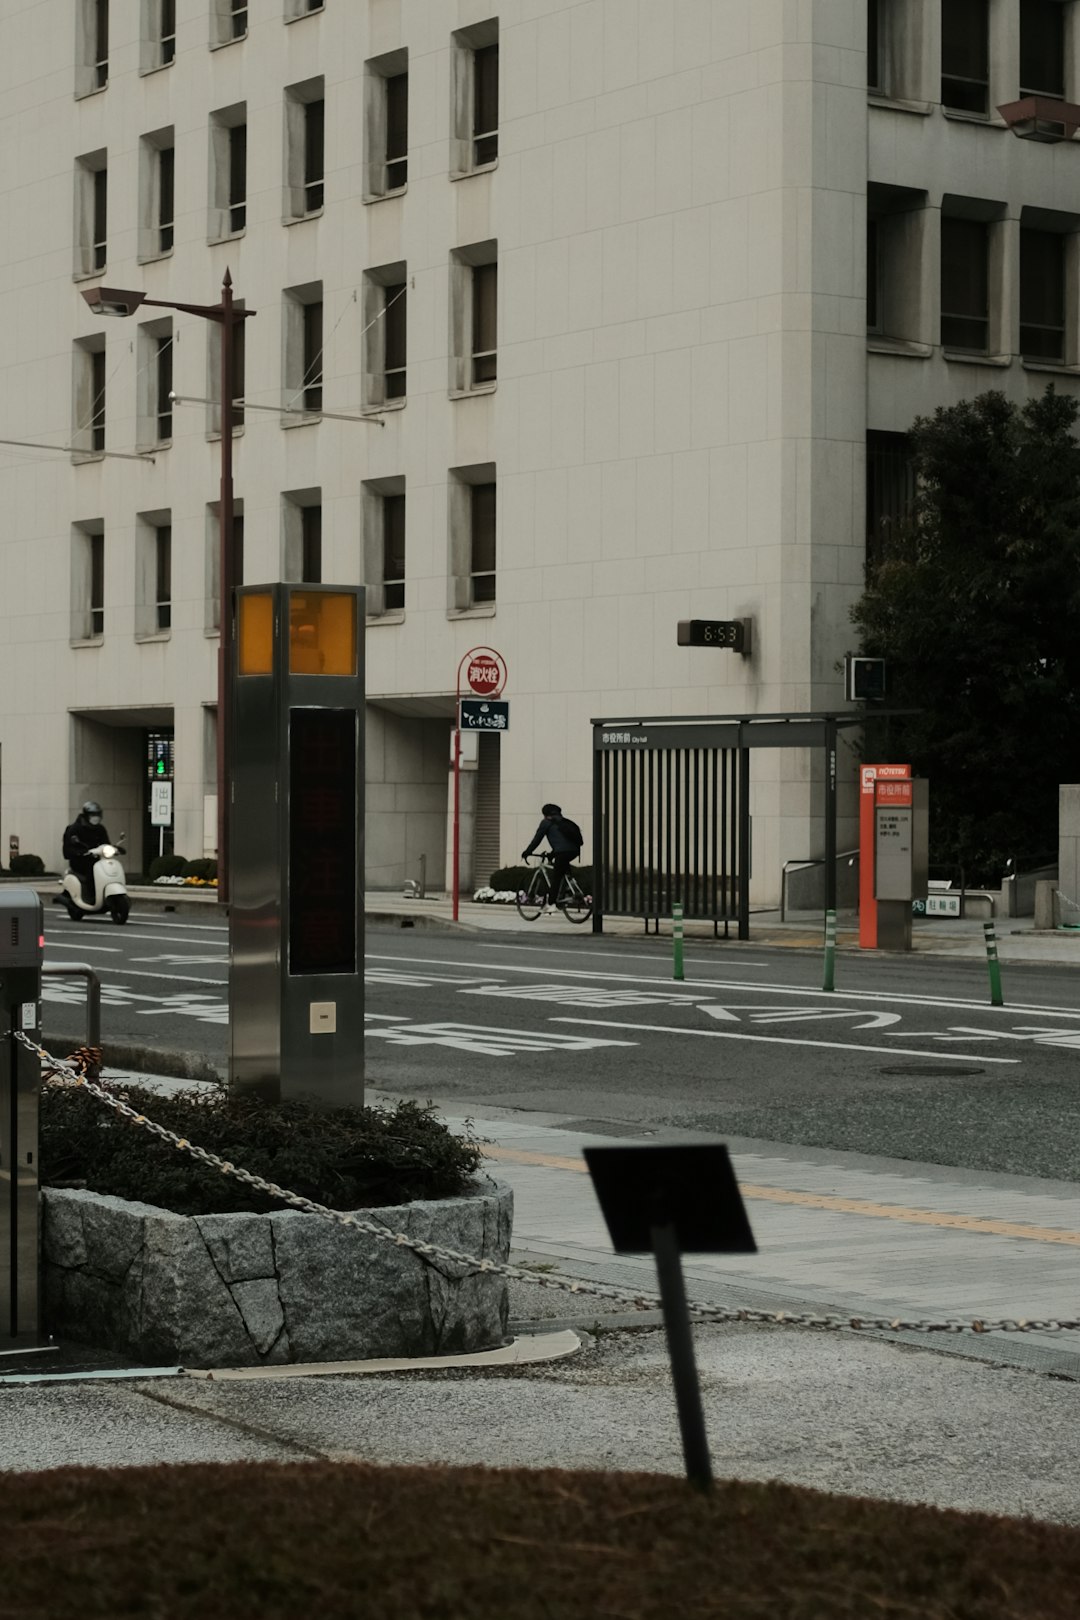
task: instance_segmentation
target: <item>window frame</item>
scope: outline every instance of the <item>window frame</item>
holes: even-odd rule
[[[1038,96],[1051,99],[1065,99],[1068,78],[1067,27],[1063,0],[1019,0],[1019,53],[1020,97]],[[1025,22],[1030,27],[1036,16],[1046,19],[1053,18],[1056,33],[1055,48],[1049,53],[1057,58],[1055,69],[1056,85],[1052,87],[1029,82],[1038,76],[1024,72],[1032,64],[1030,56],[1040,54],[1030,37],[1025,41]]]
[[[248,192],[248,120],[247,101],[212,110],[209,116],[209,201],[207,242],[224,242],[243,235],[247,229]],[[238,180],[242,181],[242,197],[238,193]],[[238,152],[242,155],[243,163],[238,162]]]
[[[287,428],[315,423],[321,419],[326,366],[324,324],[323,282],[321,280],[285,289],[282,296],[283,335],[282,400],[281,426]],[[322,338],[319,345],[317,380],[313,367],[312,345],[317,335]],[[315,306],[319,307],[319,317],[306,313]]]
[[[499,59],[499,20],[496,16],[452,32],[451,140],[452,144],[451,177],[457,179],[491,171],[498,163],[501,81]],[[478,122],[490,122],[490,102],[494,99],[495,123],[493,128],[479,129]]]
[[[941,221],[941,292],[939,341],[942,351],[964,357],[985,357],[991,354],[992,321],[990,256],[991,250],[991,222],[985,219],[943,214]],[[982,235],[981,267],[981,291],[983,310],[977,314],[968,309],[946,309],[946,273],[957,264],[956,249],[961,231],[966,233],[973,239],[976,230]],[[983,328],[985,340],[980,347],[946,338],[946,321],[976,323]],[[951,244],[946,239],[948,234]]]
[[[100,331],[74,340],[72,354],[72,457],[74,462],[101,459],[106,448],[107,414],[106,334]]]
[[[402,49],[366,60],[364,86],[365,118],[364,122],[365,154],[364,201],[371,202],[405,193],[408,181],[408,98],[409,64],[408,49]],[[395,120],[391,91],[391,85],[400,87],[395,95],[404,97],[403,119]],[[404,136],[400,151],[394,146],[396,133]],[[396,127],[403,122],[403,130]]]
[[[990,0],[941,0],[941,74],[940,97],[942,106],[948,113],[986,119],[990,113]],[[953,8],[952,17],[954,36],[952,43],[961,53],[954,63],[956,67],[974,65],[979,71],[975,73],[950,71],[946,58],[948,47],[946,37],[949,8]],[[970,19],[959,16],[962,7],[979,8],[981,15],[980,27],[972,28]],[[981,50],[981,60],[970,64],[963,64],[962,55],[973,46]],[[946,99],[946,85],[957,87],[970,86],[971,90],[959,90],[957,99]],[[966,95],[970,105],[960,98]]]
[[[104,641],[106,600],[105,590],[104,522],[102,518],[74,521],[70,529],[69,574],[70,608],[69,643],[73,646],[99,645]]]
[[[449,597],[447,610],[450,617],[467,616],[493,616],[497,609],[498,549],[498,482],[495,462],[451,468],[448,478]],[[479,532],[485,515],[485,503],[491,501],[490,534]],[[480,548],[490,544],[490,558],[482,556]],[[491,582],[478,587],[479,580]]]
[[[452,399],[495,391],[497,387],[498,357],[498,241],[493,239],[453,249],[450,256],[450,327],[449,392]],[[494,308],[489,315],[494,331],[494,347],[477,348],[477,343],[492,335],[478,333],[478,316],[483,317],[480,305],[485,287],[493,287]]]
[[[1025,363],[1033,365],[1066,366],[1069,353],[1069,242],[1066,232],[1050,230],[1021,222],[1019,236],[1019,309],[1018,352]],[[1030,294],[1030,282],[1025,269],[1025,256],[1039,242],[1054,243],[1057,257],[1057,319],[1037,321],[1030,318],[1031,305],[1026,305],[1026,294]],[[1056,352],[1052,354],[1034,352],[1025,341],[1025,333],[1057,333],[1060,340]]]
[[[326,163],[326,112],[325,79],[322,75],[284,87],[284,171],[283,222],[292,225],[320,217],[325,208]],[[318,113],[311,110],[318,105]]]

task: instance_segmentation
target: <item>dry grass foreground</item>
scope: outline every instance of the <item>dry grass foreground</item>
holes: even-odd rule
[[[717,1616],[782,1620],[1074,1620],[1080,1603],[1080,1529],[824,1494],[780,1485],[721,1483],[706,1498],[675,1478],[643,1474],[399,1467],[316,1463],[207,1465],[0,1475],[0,1522],[3,1526],[2,1620],[59,1620],[145,1616],[149,1620],[291,1620],[308,1615],[328,1620],[533,1620],[585,1616],[616,1620],[689,1620]]]

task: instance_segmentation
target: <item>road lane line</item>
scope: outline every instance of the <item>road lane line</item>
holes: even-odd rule
[[[849,1052],[862,1052],[894,1058],[904,1056],[934,1061],[954,1061],[1018,1065],[1019,1059],[994,1057],[981,1053],[977,1055],[905,1048],[872,1046],[851,1042],[829,1041],[804,1038],[770,1036],[722,1030],[689,1029],[671,1025],[652,1026],[621,1021],[553,1016],[551,1021],[672,1035],[686,1035],[710,1039],[746,1041],[767,1044],[783,1044],[803,1047],[828,1048]]]
[[[54,949],[78,951],[76,952],[111,953],[122,954],[119,946],[108,947],[99,945],[97,946],[84,943],[64,942],[46,939],[46,951]]]
[[[983,1217],[959,1215],[836,1195],[810,1193],[740,1182],[740,1192],[746,1199],[918,1225],[1069,1246],[1080,1247],[1080,1232]],[[587,1164],[581,1159],[490,1145],[484,1146],[484,1157],[494,1161],[588,1174]]]
[[[836,991],[827,994],[817,989],[785,984],[749,986],[743,982],[696,978],[682,986],[674,986],[670,976],[639,975],[515,965],[500,961],[489,970],[494,973],[539,974],[568,979],[607,980],[663,986],[675,993],[684,990],[687,995],[707,991],[710,995],[720,991],[733,991],[744,995],[757,993],[764,997],[787,995],[818,999],[833,1005],[842,1000],[877,1002],[945,1010],[990,1013],[996,1023],[1015,1013],[1080,1022],[1080,1010],[1056,1008],[1012,1002],[1006,1009],[990,1009],[984,1000],[961,1000],[902,992]],[[367,955],[371,961],[404,962],[422,965],[436,964],[487,972],[487,968],[477,968],[475,963],[442,958],[400,956],[370,951]]]

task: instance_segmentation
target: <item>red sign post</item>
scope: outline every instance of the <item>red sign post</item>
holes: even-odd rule
[[[860,841],[859,902],[859,943],[861,948],[876,948],[878,943],[878,916],[875,880],[875,807],[883,803],[910,806],[912,802],[911,764],[870,764],[860,767]]]
[[[452,918],[457,922],[459,915],[460,861],[460,800],[462,679],[464,675],[469,690],[479,697],[498,697],[506,686],[507,668],[502,656],[489,647],[476,647],[466,653],[458,664],[455,699],[453,767],[454,775],[452,847]]]

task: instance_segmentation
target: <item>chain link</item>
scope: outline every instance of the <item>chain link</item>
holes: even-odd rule
[[[398,1232],[379,1223],[324,1206],[235,1165],[152,1120],[66,1062],[53,1056],[17,1030],[13,1038],[59,1073],[134,1124],[200,1162],[294,1208],[414,1252],[424,1257],[575,1295],[594,1296],[646,1309],[661,1309],[659,1296],[612,1285],[534,1272],[520,1266],[477,1257]],[[1080,1330],[1080,1319],[990,1318],[953,1319],[895,1318],[784,1311],[774,1312],[748,1307],[725,1307],[707,1302],[690,1300],[690,1315],[709,1323],[749,1323],[831,1330],[964,1334],[1051,1333]]]

